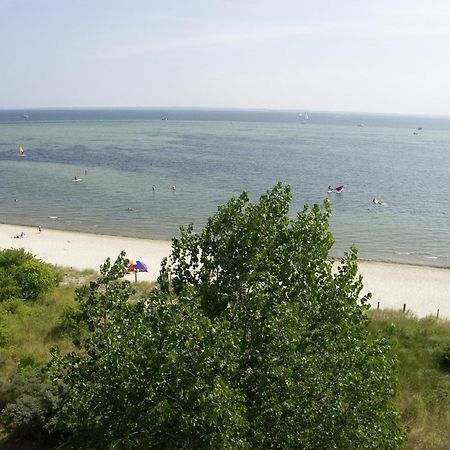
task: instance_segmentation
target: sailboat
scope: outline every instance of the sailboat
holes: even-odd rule
[[[309,112],[305,112],[302,114],[301,112],[298,117],[302,119],[302,123],[307,123],[310,119],[308,113]]]
[[[25,156],[25,151],[22,145],[19,145],[19,156],[20,158],[24,158]]]

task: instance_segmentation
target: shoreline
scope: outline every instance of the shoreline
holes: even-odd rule
[[[78,232],[44,228],[40,233],[38,227],[18,225],[0,224],[0,249],[15,248],[22,248],[44,261],[63,267],[71,267],[79,270],[88,269],[98,270],[109,256],[113,263],[121,250],[125,250],[127,258],[142,261],[147,265],[149,272],[137,274],[138,281],[154,281],[158,277],[162,259],[170,254],[172,243],[169,241]],[[364,288],[361,295],[372,292],[371,304],[375,310],[379,302],[380,309],[388,308],[402,310],[404,303],[406,308],[419,317],[436,316],[438,308],[440,318],[450,319],[450,268],[358,259],[359,272],[363,277]],[[126,276],[130,281],[134,281],[134,273]],[[16,238],[22,231],[27,235],[23,238]]]

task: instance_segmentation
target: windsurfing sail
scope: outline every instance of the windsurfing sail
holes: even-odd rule
[[[337,187],[336,186],[335,191],[337,193],[342,193],[344,191],[345,187],[345,185],[341,185]]]
[[[24,157],[25,155],[25,151],[22,145],[19,145],[19,157]]]
[[[304,120],[309,120],[309,116],[307,112],[305,112],[304,115]]]

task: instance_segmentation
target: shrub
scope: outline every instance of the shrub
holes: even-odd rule
[[[21,249],[9,249],[0,251],[0,302],[14,298],[21,298],[27,300],[35,300],[56,285],[58,281],[59,275],[56,269],[51,265],[37,259],[31,254]]]
[[[1,398],[8,399],[8,403],[4,408],[0,416],[0,421],[7,431],[11,433],[15,436],[22,437],[42,436],[42,434],[50,433],[53,429],[52,422],[56,405],[58,401],[57,391],[43,375],[38,373],[30,372],[27,376],[16,375],[11,382],[2,387]]]
[[[444,371],[448,373],[450,373],[450,344],[447,345],[447,346],[438,353],[438,360],[440,368]]]

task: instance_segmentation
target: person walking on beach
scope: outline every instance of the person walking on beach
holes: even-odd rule
[[[42,228],[39,224],[38,229],[40,234],[42,232]]]

